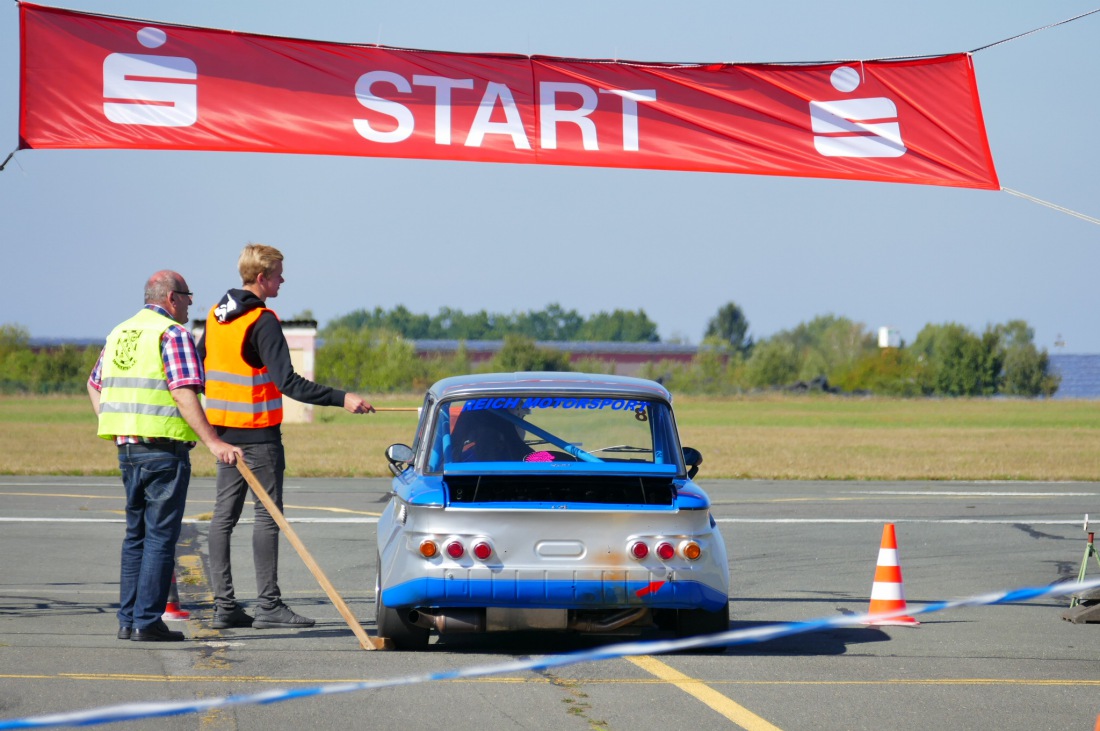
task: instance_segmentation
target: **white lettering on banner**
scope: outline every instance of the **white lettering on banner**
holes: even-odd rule
[[[897,108],[893,100],[883,97],[824,101],[813,101],[809,103],[815,150],[822,155],[828,157],[883,158],[901,157],[907,150],[902,139]],[[833,71],[830,78],[833,87],[844,94],[853,91],[861,84],[859,72],[849,66],[842,66]]]
[[[623,151],[639,151],[638,117],[638,101],[655,101],[657,97],[656,89],[631,91],[623,90],[601,89],[600,93],[617,95],[622,97],[623,111]]]
[[[183,127],[193,125],[198,119],[197,84],[184,82],[197,80],[197,67],[193,60],[183,57],[137,54],[113,53],[105,58],[103,64],[103,111],[108,121],[118,124],[166,127]],[[151,49],[161,47],[167,40],[167,35],[162,29],[147,27],[137,32],[137,39],[142,45]]]
[[[557,149],[557,126],[559,122],[564,123],[571,122],[577,125],[582,132],[583,148],[587,150],[598,150],[598,144],[595,125],[588,117],[597,107],[597,97],[592,88],[582,84],[563,82],[542,82],[540,86],[539,102],[541,131],[541,144],[543,149]],[[572,110],[556,108],[557,93],[575,93],[581,97],[581,107]]]
[[[530,143],[523,126],[521,117],[511,92],[507,85],[490,82],[480,103],[465,145],[471,147],[480,147],[486,134],[499,134],[510,135],[516,148],[527,150],[531,149]],[[505,114],[505,122],[491,122],[491,116],[495,103],[499,99]]]
[[[405,141],[413,134],[415,122],[412,112],[405,105],[375,95],[371,87],[377,82],[387,83],[395,87],[398,92],[411,94],[412,88],[408,81],[402,76],[396,73],[385,71],[372,71],[360,76],[355,86],[355,94],[358,101],[365,107],[391,117],[397,122],[396,128],[390,131],[380,131],[373,128],[368,120],[354,119],[353,124],[358,134],[371,141],[385,143],[393,143]]]
[[[411,94],[414,86],[434,88],[435,145],[452,145],[453,122],[452,107],[456,90],[474,90],[474,80],[415,74],[411,82],[396,72],[378,70],[362,74],[355,83],[355,98],[366,108],[393,119],[396,126],[390,130],[379,130],[366,119],[352,119],[355,131],[368,141],[392,144],[408,140],[415,131],[416,119],[412,109],[401,102],[379,95],[374,86],[381,84],[391,85],[398,94]],[[539,82],[539,109],[540,141],[543,149],[558,149],[558,124],[575,124],[581,131],[583,150],[599,151],[597,125],[590,115],[598,109],[599,96],[593,88],[583,84],[559,82]],[[481,147],[487,135],[510,136],[515,149],[530,150],[531,144],[523,124],[521,112],[509,87],[499,82],[487,82],[464,143],[468,147]],[[623,151],[640,151],[639,102],[657,101],[656,89],[625,90],[600,88],[598,93],[616,96],[621,99]],[[581,98],[578,108],[557,107],[558,96],[573,93]],[[504,121],[493,121],[492,116],[498,108],[503,113]]]
[[[435,140],[437,145],[451,145],[451,89],[473,89],[474,84],[473,79],[452,79],[438,76],[416,75],[413,78],[413,85],[433,87],[436,89],[435,116]]]

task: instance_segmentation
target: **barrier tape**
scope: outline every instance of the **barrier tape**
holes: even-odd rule
[[[543,670],[630,656],[660,654],[720,645],[731,646],[757,643],[779,638],[827,629],[863,625],[900,616],[925,614],[959,608],[1012,603],[1047,597],[1063,596],[1100,587],[1100,579],[1086,581],[1025,588],[956,600],[931,603],[883,613],[836,616],[791,623],[782,623],[675,640],[620,643],[578,652],[483,666],[478,666],[386,680],[332,684],[292,690],[276,690],[255,694],[208,698],[192,701],[132,703],[74,712],[0,721],[0,730],[95,725],[125,721],[181,715],[240,705],[264,705],[297,699],[439,681],[493,676],[525,671]]]

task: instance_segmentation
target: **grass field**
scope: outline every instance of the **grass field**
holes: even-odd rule
[[[1100,480],[1100,402],[963,399],[925,399],[913,400],[773,395],[729,398],[677,397],[676,412],[683,443],[698,448],[705,456],[699,478],[903,480]],[[113,444],[95,437],[95,418],[85,397],[0,397],[0,474],[115,475],[118,471]],[[317,408],[313,425],[283,425],[289,476],[388,476],[383,451],[392,442],[411,442],[417,413],[397,412],[355,416],[334,408]],[[195,476],[213,476],[213,457],[200,445],[191,455]],[[420,395],[371,397],[374,406],[418,406]]]

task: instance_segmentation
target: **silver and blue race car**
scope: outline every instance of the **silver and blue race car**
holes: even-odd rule
[[[378,523],[378,559],[375,597],[378,635],[390,638],[398,649],[426,648],[431,633],[538,630],[625,634],[656,627],[686,636],[729,629],[729,576],[725,544],[710,513],[710,498],[692,481],[703,459],[697,450],[680,445],[669,392],[655,381],[617,376],[558,372],[463,375],[438,381],[425,395],[413,445],[393,444],[385,452],[394,476],[392,495]]]

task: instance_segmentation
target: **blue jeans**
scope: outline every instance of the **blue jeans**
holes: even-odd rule
[[[120,626],[145,629],[159,622],[165,610],[175,565],[175,547],[180,534],[191,470],[188,445],[180,442],[161,445],[121,445],[118,449],[119,464],[126,493],[126,531],[121,550],[120,606],[117,614]]]

